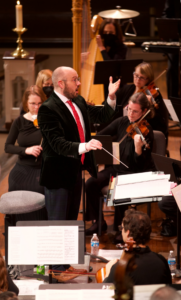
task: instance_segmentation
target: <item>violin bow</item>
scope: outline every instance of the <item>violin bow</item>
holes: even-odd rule
[[[149,114],[151,110],[149,109],[141,118],[138,122],[137,122],[132,125],[136,127],[136,125],[138,125],[146,116],[147,115]],[[126,134],[118,143],[121,144],[124,139],[129,135],[129,132],[127,133]]]
[[[167,70],[166,68],[165,70],[160,73],[157,77],[148,84],[148,87],[150,85],[159,79]],[[147,86],[144,86],[143,89],[145,92],[147,90]]]

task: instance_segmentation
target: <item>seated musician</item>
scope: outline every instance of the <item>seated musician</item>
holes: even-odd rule
[[[126,137],[119,146],[120,156],[121,161],[129,167],[127,168],[123,164],[106,166],[106,168],[97,174],[97,178],[92,177],[87,180],[86,185],[86,220],[88,221],[93,220],[93,224],[90,228],[86,230],[86,235],[91,235],[94,233],[98,232],[98,222],[97,222],[99,214],[99,198],[103,187],[108,185],[110,177],[110,175],[114,176],[119,175],[135,173],[155,170],[155,167],[151,157],[151,153],[153,140],[153,132],[151,126],[148,124],[149,133],[146,137],[149,143],[149,148],[145,147],[144,143],[141,138],[140,134],[136,134],[133,138],[129,136]],[[146,96],[142,93],[136,93],[130,98],[128,106],[128,116],[122,117],[117,119],[104,129],[98,133],[101,135],[110,135],[115,138],[115,142],[120,142],[123,137],[127,134],[126,130],[130,124],[135,122],[139,120],[151,107],[150,103]],[[116,207],[120,212],[123,215],[119,217],[119,222],[124,217],[124,212],[128,207],[125,205],[118,208]],[[102,230],[107,230],[107,225],[103,218],[102,226]],[[145,117],[152,117],[154,113],[151,109],[151,112]]]
[[[117,104],[119,105],[123,105],[124,108],[128,103],[129,98],[135,93],[139,92],[144,86],[148,86],[154,79],[154,74],[151,65],[148,63],[144,62],[140,64],[135,68],[135,72],[133,74],[133,84],[125,85],[119,88],[119,89],[116,94],[117,94]],[[149,122],[153,130],[157,130],[163,132],[166,138],[168,137],[168,114],[167,109],[162,98],[161,94],[157,89],[158,95],[154,94],[154,99],[158,105],[158,107],[154,108],[155,112],[155,114],[154,118],[150,119]],[[152,102],[151,96],[149,96],[149,92],[147,89],[146,94],[147,94],[150,101]]]
[[[127,242],[128,237],[132,237],[135,242],[133,246],[133,251],[135,255],[135,262],[137,267],[131,272],[126,275],[130,276],[133,281],[134,285],[160,284],[171,284],[172,282],[170,270],[166,259],[162,255],[152,252],[146,244],[150,239],[151,227],[151,221],[147,214],[137,211],[130,209],[125,212],[125,216],[122,222],[122,233],[124,242]],[[110,283],[114,283],[114,274],[117,264],[117,263],[112,264],[111,260],[106,266],[106,277],[103,282]]]
[[[123,42],[123,36],[120,24],[114,19],[105,19],[101,24],[99,29],[99,33],[96,37],[97,44],[100,51],[104,60],[108,60],[125,59],[126,57],[127,48],[125,44]]]

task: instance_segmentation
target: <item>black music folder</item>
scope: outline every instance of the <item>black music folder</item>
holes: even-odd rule
[[[116,80],[121,79],[121,84],[133,83],[133,73],[137,65],[143,62],[143,60],[141,59],[136,59],[134,60],[112,60],[100,61],[96,62],[95,68],[94,83],[95,84],[103,84],[107,85],[109,82],[109,77],[112,76],[113,78],[113,82],[118,81]]]

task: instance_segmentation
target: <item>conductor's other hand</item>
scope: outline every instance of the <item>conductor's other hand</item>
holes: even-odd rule
[[[120,85],[121,80],[120,79],[114,83],[113,84],[113,80],[112,76],[110,76],[109,81],[109,85],[108,89],[109,93],[109,97],[111,100],[115,100],[116,95],[115,94],[118,89]]]
[[[26,148],[25,153],[28,155],[32,155],[36,157],[38,157],[43,149],[41,146],[37,145],[38,146],[34,146]]]
[[[86,142],[86,146],[85,146],[87,151],[93,150],[97,150],[97,149],[101,150],[102,149],[102,145],[100,141],[93,139],[91,140],[87,143]]]

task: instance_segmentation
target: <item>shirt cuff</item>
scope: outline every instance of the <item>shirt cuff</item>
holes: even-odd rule
[[[78,151],[79,155],[83,154],[84,153],[89,152],[87,151],[85,145],[86,147],[86,143],[80,143],[79,146]]]
[[[109,106],[111,106],[114,111],[116,109],[116,95],[114,100],[112,100],[110,99],[108,95],[107,100],[107,104],[108,102]]]

